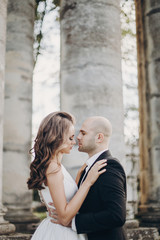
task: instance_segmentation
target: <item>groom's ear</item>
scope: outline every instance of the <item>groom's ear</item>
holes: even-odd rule
[[[99,143],[103,142],[104,138],[104,134],[102,133],[98,133],[96,136],[96,142]]]

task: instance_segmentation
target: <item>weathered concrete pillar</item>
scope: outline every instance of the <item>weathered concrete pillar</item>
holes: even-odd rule
[[[29,152],[31,140],[32,109],[32,82],[33,60],[33,32],[34,10],[34,0],[23,1],[19,0],[14,1],[10,0],[8,2],[7,34],[6,55],[6,72],[5,95],[4,124],[4,169],[3,200],[8,209],[8,212],[6,218],[16,225],[17,230],[26,231],[28,224],[35,220],[31,212],[32,193],[28,191],[26,183],[29,173],[29,167],[30,159]]]
[[[160,226],[160,63],[159,65],[160,59],[160,2],[150,0],[146,1],[142,1],[135,0],[136,6],[137,35],[138,57],[138,68],[139,88],[140,110],[140,168],[140,184],[141,198],[139,210],[139,213],[142,217],[143,226]]]
[[[5,60],[6,40],[6,26],[7,6],[7,0],[3,0],[1,1],[0,2],[0,21],[1,25],[0,32],[0,75],[0,235],[5,234],[7,234],[15,231],[15,227],[13,224],[9,224],[9,222],[5,221],[3,217],[4,217],[5,213],[4,208],[2,202],[2,183],[3,163],[3,122],[4,94],[4,89],[5,69]]]
[[[122,163],[124,160],[123,112],[122,88],[121,67],[121,41],[120,18],[120,0],[95,0],[91,1],[83,0],[61,0],[61,71],[60,75],[61,81],[61,109],[70,112],[76,117],[77,123],[77,130],[79,129],[82,123],[87,117],[95,115],[100,115],[108,118],[111,122],[113,126],[113,134],[110,145],[110,148],[114,156],[118,157]],[[78,152],[73,153],[73,157],[69,156],[68,158],[64,163],[70,168],[76,165],[80,165],[80,160],[84,159],[84,155],[79,155],[78,159]]]

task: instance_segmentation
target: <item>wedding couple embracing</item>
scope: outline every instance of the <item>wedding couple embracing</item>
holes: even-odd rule
[[[78,151],[87,153],[89,157],[87,161],[78,172],[75,182],[61,163],[63,154],[69,154],[75,142],[75,131],[74,126],[75,122],[74,118],[71,114],[64,112],[53,112],[44,118],[40,125],[33,148],[35,157],[30,166],[30,177],[27,183],[29,189],[38,189],[42,200],[45,204],[49,212],[48,216],[42,221],[33,235],[31,240],[123,240],[127,239],[124,227],[126,212],[126,178],[124,170],[122,166],[118,160],[112,156],[108,148],[112,130],[112,126],[108,119],[98,116],[88,118],[84,121],[77,137],[79,146]]]

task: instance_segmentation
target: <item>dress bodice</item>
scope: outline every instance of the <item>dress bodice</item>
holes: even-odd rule
[[[40,224],[33,235],[31,239],[34,240],[82,240],[86,240],[87,238],[88,237],[84,234],[77,234],[77,232],[72,230],[71,228],[67,227],[57,224],[51,222],[51,217],[47,215],[47,216]],[[64,185],[64,189],[67,202],[69,202],[73,197],[77,191],[78,190],[77,186],[75,182],[71,176],[64,167],[62,164],[62,172],[64,177],[63,181]],[[40,196],[42,201],[45,203],[46,207],[51,207],[48,202],[53,202],[53,201],[51,197],[50,192],[48,187],[44,185],[45,188],[39,191]]]
[[[74,180],[68,172],[63,165],[61,165],[62,167],[62,171],[64,178],[63,183],[64,181],[64,186],[65,194],[67,202],[69,202],[73,197],[77,191],[78,189],[76,184]],[[49,206],[48,204],[49,202],[53,202],[53,201],[50,194],[49,188],[46,185],[44,190],[43,188],[40,192],[40,194],[41,200],[46,204],[44,205]]]

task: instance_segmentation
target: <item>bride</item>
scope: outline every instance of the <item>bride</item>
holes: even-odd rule
[[[53,202],[54,204],[53,208],[55,208],[58,215],[58,217],[63,225],[56,224],[51,222],[51,217],[47,216],[41,223],[33,235],[31,240],[84,240],[88,238],[83,234],[78,234],[69,227],[72,219],[79,210],[88,193],[90,188],[101,174],[107,170],[101,170],[106,164],[106,160],[98,161],[92,168],[78,190],[76,183],[79,179],[74,180],[61,163],[63,154],[69,154],[74,144],[76,143],[74,137],[74,117],[65,112],[54,112],[46,116],[41,123],[36,137],[34,146],[33,148],[35,156],[33,161],[30,166],[30,177],[27,182],[29,189],[38,189],[41,198],[47,207],[50,207],[48,203]],[[83,167],[80,172],[82,172]]]

